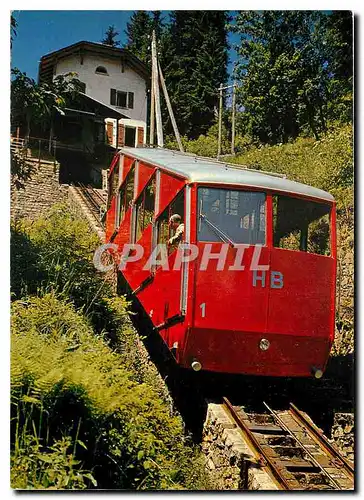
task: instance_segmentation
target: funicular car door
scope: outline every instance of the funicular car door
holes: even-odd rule
[[[331,331],[333,334],[335,293],[335,240],[333,232],[334,226],[332,206],[328,203],[281,195],[274,195],[272,199],[273,211],[273,243],[271,251],[269,298],[269,310],[267,326],[267,337],[272,345],[266,355],[274,362],[282,365],[282,375],[284,375],[284,364],[288,367],[295,363],[306,364],[307,369],[321,357],[325,360],[330,348],[328,340]]]
[[[130,239],[130,229],[133,211],[133,200],[135,196],[135,171],[137,167],[137,162],[129,158],[125,157],[121,164],[120,177],[118,191],[115,201],[114,211],[115,229],[115,235],[112,239],[112,243],[119,245],[119,251],[121,251],[124,244],[129,243]]]
[[[267,245],[266,222],[266,196],[264,192],[244,190],[240,188],[198,187],[197,194],[197,243],[199,250],[199,255],[195,265],[195,284],[194,327],[199,330],[195,337],[210,353],[203,353],[209,364],[203,363],[207,369],[217,369],[225,361],[230,367],[241,366],[242,351],[247,362],[252,355],[251,363],[255,361],[251,346],[252,340],[256,346],[261,336],[266,331],[268,296],[267,288],[262,285],[262,269],[269,265],[269,250]],[[207,260],[203,253],[226,256],[225,261],[214,258]],[[223,343],[224,353],[223,360],[220,354]]]
[[[161,264],[152,266],[151,271],[153,275],[153,280],[150,285],[139,292],[138,297],[141,302],[152,319],[155,325],[161,325],[167,322],[171,318],[181,314],[181,284],[182,274],[181,269],[173,270],[177,249],[177,245],[173,247],[168,247],[168,240],[172,235],[169,224],[169,217],[175,213],[178,213],[184,221],[185,209],[185,196],[184,189],[185,181],[164,172],[159,172],[157,184],[157,200],[156,204],[158,205],[157,215],[154,226],[153,243],[153,250],[156,250],[157,244],[162,252],[167,252],[167,261],[164,266]],[[157,261],[162,259],[162,253],[155,253],[155,257]]]
[[[148,260],[152,250],[155,206],[156,197],[157,172],[155,167],[143,163],[139,161],[137,166],[136,175],[136,190],[135,199],[133,207],[133,215],[131,221],[130,236],[129,243],[139,245],[141,250],[134,250],[137,252],[142,253],[141,258],[136,261],[130,260],[125,267],[124,273],[128,281],[131,288],[134,292],[149,284],[151,276],[151,270],[144,268]]]

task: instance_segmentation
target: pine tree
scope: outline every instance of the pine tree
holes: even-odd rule
[[[153,20],[147,11],[135,11],[127,24],[127,29],[124,31],[127,36],[127,41],[125,47],[127,49],[144,62],[150,62],[151,58],[151,51],[150,47],[151,41],[151,36],[153,28]]]
[[[115,39],[119,34],[120,33],[115,30],[115,25],[110,25],[107,29],[104,37],[101,41],[101,43],[114,47],[118,47],[120,45],[120,41]]]
[[[322,28],[324,35],[322,38],[323,50],[325,54],[327,69],[330,75],[328,87],[329,97],[328,101],[329,118],[332,120],[338,120],[344,122],[352,121],[353,73],[353,15],[351,11],[334,11],[329,15],[322,17]]]
[[[167,86],[176,118],[181,134],[194,138],[206,133],[215,120],[214,109],[218,101],[217,89],[220,83],[225,83],[227,79],[228,48],[226,26],[229,16],[223,11],[174,11],[171,15],[171,22],[167,32],[162,39],[163,67]],[[167,131],[171,132],[170,123],[166,118]]]

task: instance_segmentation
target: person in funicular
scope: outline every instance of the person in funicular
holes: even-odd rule
[[[184,224],[182,220],[182,218],[179,214],[175,214],[170,217],[169,222],[170,228],[175,231],[174,235],[168,240],[168,245],[170,249],[175,248],[181,243],[184,233]]]

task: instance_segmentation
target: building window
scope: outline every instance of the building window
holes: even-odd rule
[[[98,66],[95,71],[95,73],[101,74],[108,75],[107,69],[103,66]]]
[[[133,109],[134,107],[134,93],[132,92],[127,92],[114,89],[110,89],[110,103],[111,105],[120,107],[125,108]]]

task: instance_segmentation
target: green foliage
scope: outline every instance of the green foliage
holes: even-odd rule
[[[113,47],[117,47],[120,45],[120,41],[115,39],[119,34],[120,33],[115,30],[115,25],[110,25],[107,29],[104,37],[101,41],[102,44],[108,45]]]
[[[24,433],[19,439],[14,452],[11,457],[11,486],[16,489],[69,490],[88,488],[90,484],[97,487],[97,482],[89,471],[83,470],[77,467],[80,462],[74,458],[74,454],[69,452],[70,448],[74,447],[70,437],[63,437],[62,439],[55,441],[53,445],[47,446],[43,446],[37,436]]]
[[[243,164],[256,169],[262,169],[285,174],[291,179],[301,182],[329,191],[336,197],[339,210],[345,211],[346,207],[353,204],[352,196],[353,174],[353,132],[351,124],[341,127],[335,127],[317,142],[312,138],[298,138],[295,142],[274,146],[253,146],[245,150],[243,154],[229,158],[231,162]]]
[[[236,69],[236,75],[241,84],[237,99],[244,108],[243,133],[247,133],[261,142],[271,144],[284,143],[302,133],[313,135],[317,140],[324,133],[330,120],[339,119],[346,122],[351,119],[351,76],[348,67],[352,58],[352,45],[350,37],[350,13],[340,12],[333,14],[327,14],[316,11],[248,11],[239,13],[230,29],[241,36],[241,42],[237,48],[239,57]],[[338,64],[336,50],[339,46],[348,58],[348,64]]]
[[[11,88],[11,119],[13,124],[17,124],[25,122],[27,127],[26,136],[30,137],[30,128],[32,123],[44,123],[44,121],[51,124],[55,113],[64,114],[63,110],[66,105],[68,100],[73,99],[81,89],[81,83],[76,77],[76,73],[71,72],[63,75],[59,75],[50,83],[46,83],[38,84],[31,78],[17,68],[11,70],[12,75]]]
[[[17,190],[24,188],[24,182],[29,179],[30,179],[35,169],[34,165],[26,161],[25,154],[24,150],[11,150],[11,181]]]
[[[160,11],[135,11],[127,25],[126,34],[128,38],[126,48],[146,63],[151,63],[151,36],[153,29],[156,31],[157,47],[160,63],[162,68],[171,102],[181,135],[185,135],[190,138],[196,138],[200,135],[206,133],[214,121],[214,109],[218,103],[217,87],[227,80],[228,47],[226,25],[228,17],[225,11],[172,11],[166,24],[162,18]],[[163,97],[161,103],[164,126],[168,133],[172,133],[172,126]]]
[[[66,469],[74,466],[73,478],[79,478],[81,488],[90,473],[100,488],[174,489],[203,487],[203,478],[197,453],[185,440],[181,420],[167,411],[165,405],[151,386],[134,382],[132,373],[126,369],[123,354],[113,351],[101,336],[95,336],[88,323],[67,303],[58,299],[52,293],[42,297],[13,303],[11,379],[13,425],[12,438],[12,453],[15,479],[14,486],[23,480],[27,459],[17,448],[20,434],[27,436],[36,434],[39,440],[52,436],[53,444],[39,451],[48,455],[51,470],[54,474],[50,483],[55,487],[62,487]],[[31,468],[37,472],[37,481],[27,482],[28,486],[37,487],[45,481],[37,461]],[[71,457],[66,452],[71,442],[75,443]],[[30,441],[23,449],[28,451],[34,441]],[[79,487],[75,481],[72,487]]]
[[[185,151],[191,153],[201,156],[212,157],[212,158],[217,156],[218,148],[218,125],[216,124],[211,126],[206,135],[200,135],[196,140],[188,140],[187,136],[182,136],[181,140]],[[224,125],[222,128],[222,141],[221,148],[222,154],[230,152],[230,143],[228,139],[228,133],[227,129]],[[172,149],[178,149],[178,144],[174,137],[168,136],[166,140],[166,147]]]
[[[156,33],[157,43],[161,44],[161,39],[163,35],[164,25],[160,11],[149,12],[149,11],[138,10],[133,13],[127,25],[127,29],[125,31],[127,38],[127,42],[125,48],[127,49],[144,62],[151,65],[151,39],[153,28]]]
[[[10,26],[11,36],[10,41],[11,39],[11,48],[14,39],[17,35],[17,30],[16,32],[17,26],[17,22],[12,13],[11,15],[11,21]]]
[[[11,248],[12,270],[11,282],[13,298],[19,298],[28,293],[35,293],[42,294],[53,291],[63,297],[70,299],[78,309],[82,310],[89,318],[98,332],[107,328],[111,339],[115,339],[117,333],[113,327],[112,316],[104,299],[112,296],[110,287],[105,277],[96,273],[92,260],[94,252],[99,244],[98,238],[90,232],[87,223],[69,210],[66,205],[56,204],[47,214],[33,222],[26,221],[18,222],[16,226],[12,228],[13,243]]]
[[[190,138],[197,138],[201,134],[205,134],[214,121],[214,109],[218,104],[218,96],[217,89],[221,83],[226,83],[227,77],[228,47],[226,25],[228,18],[225,11],[172,11],[170,23],[164,42],[162,67],[175,116],[181,135],[186,135]],[[167,131],[172,132],[172,128],[169,119],[164,119]]]
[[[37,249],[30,239],[29,235],[24,232],[21,223],[17,222],[11,226],[10,264],[11,266],[11,294],[12,298],[20,298],[29,294],[36,293],[38,285],[42,280],[42,273],[38,265],[38,258]]]
[[[11,434],[12,486],[16,488],[56,489],[115,488],[140,489],[203,489],[206,483],[201,456],[185,436],[181,419],[172,414],[155,376],[147,370],[138,352],[137,334],[131,325],[125,297],[114,297],[92,266],[92,253],[99,242],[90,232],[87,225],[63,205],[55,205],[46,216],[32,223],[20,222],[12,229],[12,287],[16,299],[12,304],[11,375],[11,404],[12,417]]]

